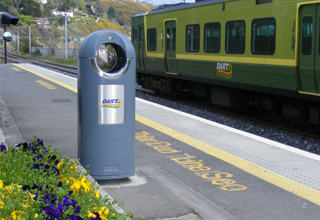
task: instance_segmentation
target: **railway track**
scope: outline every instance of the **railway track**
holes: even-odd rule
[[[178,102],[187,106],[199,108],[208,111],[217,113],[222,114],[231,119],[235,118],[250,122],[255,126],[257,125],[261,125],[274,128],[285,132],[289,132],[293,134],[301,136],[307,139],[311,139],[320,140],[320,130],[319,126],[310,125],[312,128],[306,132],[302,130],[300,125],[298,128],[294,128],[294,126],[288,126],[289,122],[281,123],[286,125],[280,125],[276,123],[271,123],[265,119],[242,115],[233,111],[229,109],[222,108],[210,105],[211,104],[205,103],[200,104],[189,100],[174,99],[170,97],[166,96],[161,96],[161,98],[170,101]],[[52,63],[45,61],[27,58],[8,52],[7,57],[8,63],[29,63],[40,66],[60,72],[66,74],[70,75],[75,76],[77,75],[77,67]],[[160,96],[153,93],[153,92],[140,89],[136,90],[154,97],[158,97]],[[3,51],[1,51],[1,56],[3,60],[4,58]],[[314,132],[310,132],[311,129]],[[296,123],[295,121],[291,123]],[[308,125],[303,125],[304,127]]]
[[[47,61],[40,60],[28,58],[15,54],[11,52],[7,52],[7,62],[10,63],[28,63],[32,64],[46,68],[51,69],[56,71],[73,75],[77,75],[77,67],[68,65],[55,64]],[[4,50],[1,50],[1,59],[4,60]]]

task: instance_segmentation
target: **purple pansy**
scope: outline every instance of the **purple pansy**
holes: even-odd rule
[[[83,220],[83,218],[77,215],[81,214],[81,209],[77,201],[71,199],[74,191],[69,191],[68,195],[61,197],[54,194],[55,191],[53,187],[47,185],[45,186],[33,184],[32,187],[28,185],[22,187],[23,191],[30,190],[34,195],[33,199],[40,202],[40,211],[43,212],[43,219],[58,219],[56,220],[64,219],[79,220]],[[42,140],[38,139],[30,144],[22,143],[16,146],[21,149],[19,150],[31,152],[34,154],[33,161],[36,163],[27,165],[31,169],[38,170],[39,175],[60,175],[59,170],[56,166],[58,165],[60,161],[58,157],[54,155],[45,155],[49,152],[44,146]],[[73,214],[69,214],[63,218],[62,212],[66,214],[66,210],[70,207]],[[93,213],[97,216],[94,218],[90,220],[101,219],[99,213]],[[57,183],[57,187],[64,187],[61,181]],[[1,144],[0,150],[6,150],[5,146]],[[44,160],[45,157],[49,160]]]
[[[6,151],[7,150],[6,146],[1,144],[0,147],[0,151]]]
[[[73,220],[82,220],[84,219],[80,217],[75,215],[71,215],[67,218]]]

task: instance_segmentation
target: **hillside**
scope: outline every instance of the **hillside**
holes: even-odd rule
[[[93,32],[104,29],[109,29],[118,31],[130,37],[131,33],[131,28],[130,24],[132,15],[142,12],[149,11],[154,5],[142,2],[138,2],[131,0],[111,0],[89,1],[77,1],[77,8],[73,8],[73,17],[68,17],[68,30],[67,34],[69,36],[68,47],[78,47],[80,43],[77,39],[82,39]],[[35,17],[30,15],[20,14],[21,10],[19,10],[13,6],[7,5],[5,12],[6,11],[20,19],[17,25],[6,29],[13,34],[19,32],[20,42],[20,51],[28,52],[28,24],[31,24],[32,46],[45,47],[64,47],[64,37],[65,33],[64,18],[63,16],[55,16],[50,13],[49,16],[40,16],[48,19],[49,24],[39,24],[35,21]],[[49,1],[45,4],[40,4],[40,8],[45,12],[48,8],[52,8],[56,5],[62,4],[65,0]],[[3,34],[3,29],[0,29],[0,34]],[[0,4],[0,11],[4,6]],[[42,15],[46,15],[44,12]]]
[[[106,8],[113,7],[119,14],[123,14],[121,15],[128,20],[130,20],[132,15],[142,12],[150,11],[153,5],[142,2],[143,3],[133,1],[131,0],[98,0],[95,5],[98,7],[101,5]]]
[[[102,9],[105,13],[100,17],[105,18],[113,23],[115,23],[118,27],[121,26],[120,31],[122,27],[123,28],[130,32],[131,30],[130,26],[131,18],[132,15],[142,12],[146,12],[151,10],[151,8],[156,5],[154,5],[143,2],[138,2],[131,0],[101,0],[97,1],[92,1],[88,2],[88,3],[96,8],[96,12],[100,9]]]

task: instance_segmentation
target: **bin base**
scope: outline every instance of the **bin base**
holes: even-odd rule
[[[135,172],[133,172],[131,173],[124,174],[118,175],[90,175],[96,180],[115,180],[127,178],[135,175]]]
[[[114,179],[102,180],[98,180],[98,183],[101,185],[107,185],[122,184],[127,184],[132,182],[133,181],[129,178],[123,178],[119,179]]]

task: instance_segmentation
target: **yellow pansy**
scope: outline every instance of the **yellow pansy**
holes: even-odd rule
[[[74,180],[72,185],[70,187],[74,192],[75,194],[75,191],[79,191],[79,190],[81,186],[81,182],[78,180]]]
[[[98,191],[96,190],[94,191],[95,197],[100,198],[100,195]]]
[[[92,182],[87,181],[85,176],[83,174],[83,177],[79,180],[72,177],[66,177],[60,176],[62,182],[66,182],[69,186],[70,181],[72,181],[72,185],[70,187],[74,194],[79,191],[80,191],[80,188],[83,187],[84,191],[87,192],[91,190],[92,190],[91,183]]]
[[[0,180],[0,189],[3,188],[3,182],[4,181]]]
[[[58,168],[60,171],[60,167],[63,162],[64,161],[60,161],[57,166],[57,170]]]
[[[87,213],[87,217],[91,217],[95,218],[96,216],[96,215],[88,211]]]
[[[11,214],[13,219],[16,220],[16,219],[21,220],[23,219],[21,215],[18,216],[16,215],[17,211],[13,211]]]
[[[2,209],[5,204],[1,201],[0,202],[0,209]]]
[[[4,194],[8,193],[12,193],[12,192],[15,188],[19,188],[18,189],[19,192],[21,187],[23,187],[17,184],[12,184],[10,185],[5,187],[4,190]]]
[[[94,209],[95,212],[98,212],[99,215],[102,220],[107,220],[107,216],[106,218],[105,215],[108,215],[109,211],[109,209],[105,207],[101,207],[99,211],[98,210],[96,206]]]
[[[84,187],[84,191],[87,192],[91,189],[90,184],[91,186],[91,182],[86,181],[86,177],[84,175],[81,180],[81,187],[82,185]]]

